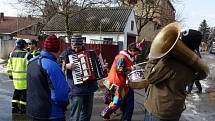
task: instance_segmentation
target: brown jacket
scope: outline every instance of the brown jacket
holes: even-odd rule
[[[191,82],[194,78],[194,74],[190,68],[176,59],[170,57],[166,57],[166,58],[161,59],[157,62],[151,62],[145,66],[145,75],[146,79],[148,79],[149,83],[150,83],[146,93],[146,99],[144,105],[148,112],[152,113],[153,115],[158,117],[161,119],[179,119],[181,115],[181,114],[185,109],[185,104],[186,92],[185,94],[186,85]]]

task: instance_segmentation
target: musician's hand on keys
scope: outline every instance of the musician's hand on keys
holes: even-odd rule
[[[66,68],[72,70],[76,68],[76,65],[72,63],[68,63],[67,65],[66,63]]]
[[[104,66],[105,69],[108,69],[108,63],[105,63]]]

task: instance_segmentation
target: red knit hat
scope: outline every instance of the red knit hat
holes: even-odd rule
[[[58,52],[60,49],[60,42],[58,38],[57,40],[57,37],[53,34],[54,35],[49,35],[45,40],[44,44],[44,48],[46,51],[53,52]]]

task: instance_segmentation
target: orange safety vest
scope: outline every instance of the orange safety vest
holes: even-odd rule
[[[119,78],[119,77],[116,70],[116,66],[117,62],[120,58],[124,58],[126,63],[126,67],[131,67],[133,64],[133,58],[131,58],[129,54],[125,51],[120,51],[120,53],[116,56],[111,68],[111,69],[108,75],[107,79],[109,82],[114,84],[118,86],[127,86],[126,83],[126,77],[122,78]]]

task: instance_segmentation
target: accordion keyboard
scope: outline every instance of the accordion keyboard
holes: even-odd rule
[[[69,55],[69,59],[70,63],[71,63],[75,64],[76,68],[72,71],[72,74],[75,86],[76,84],[80,84],[83,83],[82,78],[82,73],[81,64],[77,55],[75,54],[71,55]]]
[[[72,69],[72,73],[74,84],[74,85],[79,84],[81,84],[88,81],[95,80],[103,78],[103,71],[102,64],[100,60],[103,57],[98,57],[95,51],[91,50],[87,50],[89,51],[83,51],[76,54],[68,55],[70,63],[75,64],[76,67],[73,71]]]

